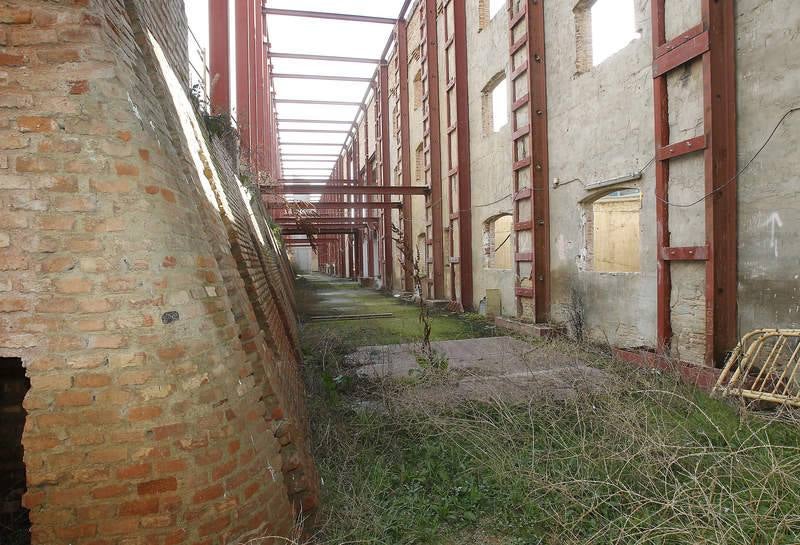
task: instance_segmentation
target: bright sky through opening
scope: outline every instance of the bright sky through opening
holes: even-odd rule
[[[636,31],[634,0],[598,0],[591,8],[592,34],[592,44],[593,64],[596,66],[627,45],[633,40],[640,38],[641,34]]]
[[[393,25],[271,15],[266,17],[272,52],[373,58],[377,59],[381,54],[393,29]],[[328,133],[311,133],[291,132],[290,129],[338,130],[348,131],[359,112],[359,107],[297,104],[277,104],[278,119],[316,119],[347,122],[346,123],[314,124],[299,121],[281,122],[279,126],[280,147],[282,158],[291,160],[283,162],[286,177],[327,177],[334,166],[336,157],[347,137],[347,132]],[[274,87],[277,99],[297,99],[360,102],[368,88],[369,83],[275,78]],[[404,0],[269,0],[265,4],[271,8],[328,12],[396,18]],[[333,62],[274,58],[272,62],[276,73],[350,76],[371,78],[375,71],[377,64]],[[206,0],[188,0],[186,8],[192,30],[203,47],[208,48],[208,8]],[[313,161],[304,161],[304,156],[288,154],[321,154]]]

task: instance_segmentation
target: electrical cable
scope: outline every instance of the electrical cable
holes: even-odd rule
[[[723,184],[691,203],[685,204],[674,203],[655,194],[656,199],[667,204],[669,206],[680,208],[687,208],[698,204],[716,193],[721,191],[738,179],[750,166],[760,154],[768,145],[784,121],[792,114],[800,110],[800,107],[794,107],[786,111],[772,130],[767,138],[750,160],[732,177]]]

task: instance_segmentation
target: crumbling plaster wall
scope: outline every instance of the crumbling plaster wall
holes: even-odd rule
[[[486,131],[484,126],[483,103],[483,92],[490,80],[500,73],[504,73],[508,83],[509,50],[508,35],[508,11],[502,7],[482,30],[480,24],[480,0],[469,0],[466,5],[470,128],[470,151],[472,186],[473,293],[474,297],[473,306],[477,308],[487,289],[501,289],[502,313],[508,316],[516,315],[515,284],[515,273],[513,269],[488,269],[482,246],[486,221],[501,214],[513,212],[513,193],[511,137],[511,113],[506,125],[497,132]],[[506,244],[514,244],[513,237]],[[509,109],[511,91],[509,86]]]
[[[304,437],[303,396],[296,374],[296,332],[276,317],[279,307],[289,312],[286,302],[247,293],[248,277],[234,257],[225,193],[198,134],[179,122],[178,97],[186,107],[186,96],[172,94],[168,81],[183,82],[187,68],[179,53],[185,29],[164,26],[149,39],[148,21],[184,23],[182,2],[114,1],[54,2],[5,2],[0,9],[0,205],[0,286],[4,292],[0,309],[0,355],[22,358],[32,385],[24,403],[28,416],[23,439],[34,544],[115,542],[232,544],[256,531],[289,535],[296,515],[288,494],[317,488]],[[265,282],[278,283],[283,261],[263,247]],[[304,495],[295,499],[313,508],[314,498]],[[263,330],[258,324],[257,313],[267,316]],[[163,9],[172,10],[170,17],[153,16]]]
[[[593,337],[623,346],[634,346],[653,343],[655,339],[656,309],[656,281],[654,173],[652,167],[644,170],[641,180],[623,186],[641,188],[643,195],[641,217],[641,273],[610,273],[587,271],[585,265],[585,214],[581,201],[595,197],[583,185],[634,173],[644,168],[653,156],[652,58],[649,1],[636,0],[636,20],[642,36],[601,64],[581,74],[576,70],[576,51],[575,2],[545,2],[547,73],[549,168],[550,182],[557,178],[562,184],[550,190],[552,314],[555,320],[565,320],[572,287],[583,295],[587,323]]]

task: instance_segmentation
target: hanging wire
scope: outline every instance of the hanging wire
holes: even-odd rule
[[[656,199],[673,207],[686,208],[696,205],[708,198],[714,194],[723,190],[739,178],[750,166],[760,154],[768,145],[776,133],[779,128],[787,118],[795,112],[800,111],[800,107],[794,107],[786,111],[772,130],[767,138],[750,160],[732,177],[723,184],[693,202],[684,204],[671,202],[656,194]]]

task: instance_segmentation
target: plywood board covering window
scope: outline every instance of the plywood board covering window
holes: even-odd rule
[[[598,272],[640,272],[640,226],[641,192],[637,189],[626,189],[613,192],[589,204],[591,208],[587,222],[587,235],[592,239],[587,241],[587,247],[590,251],[591,269]]]

